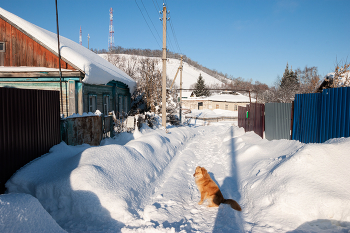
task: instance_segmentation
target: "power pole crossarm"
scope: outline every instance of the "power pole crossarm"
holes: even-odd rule
[[[179,68],[178,68],[172,83],[170,87],[170,90],[174,84],[178,73],[181,68],[180,66]]]

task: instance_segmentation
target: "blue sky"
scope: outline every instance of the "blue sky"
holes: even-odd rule
[[[183,54],[202,65],[233,76],[273,85],[278,75],[282,76],[287,62],[295,69],[307,66],[316,66],[321,76],[333,71],[337,60],[350,62],[350,0],[238,0],[166,0],[167,10],[170,10],[170,19],[177,40],[175,41],[171,26],[168,21],[168,37],[167,48],[172,51]],[[164,0],[58,0],[60,34],[79,43],[79,28],[82,27],[83,45],[87,47],[87,35],[90,34],[90,48],[103,49],[108,49],[109,23],[109,8],[112,7],[114,12],[114,34],[115,44],[126,48],[161,49],[162,26],[159,13]],[[55,11],[55,0],[12,0],[0,2],[0,7],[26,20],[50,31],[56,32]],[[141,13],[140,8],[147,21],[146,23]]]

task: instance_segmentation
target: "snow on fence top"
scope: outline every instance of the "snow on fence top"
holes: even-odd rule
[[[130,76],[93,52],[77,43],[62,36],[60,36],[60,43],[61,57],[73,64],[83,72],[85,73],[84,83],[93,84],[106,84],[111,80],[119,81],[129,86],[131,95],[133,93],[136,87],[136,83]],[[46,46],[51,50],[58,54],[57,41],[57,34],[51,32],[37,26],[5,10],[0,7],[0,15],[1,15],[13,24]]]

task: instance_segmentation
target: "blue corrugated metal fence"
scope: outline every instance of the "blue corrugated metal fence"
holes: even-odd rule
[[[321,143],[326,141],[331,138],[348,137],[350,136],[350,87],[339,88],[325,89],[322,93],[308,94],[298,94],[295,96],[294,107],[294,119],[292,140],[298,140],[304,143]]]

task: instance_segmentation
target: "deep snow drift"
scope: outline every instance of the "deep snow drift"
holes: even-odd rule
[[[121,134],[115,139],[104,140],[102,146],[94,147],[86,145],[72,147],[62,143],[52,148],[49,154],[45,155],[23,168],[6,183],[10,194],[0,195],[0,232],[43,232],[48,229],[53,232],[80,232],[84,231],[101,232],[234,232],[348,232],[350,228],[350,184],[348,180],[350,175],[349,164],[350,138],[333,139],[321,144],[304,144],[297,141],[283,140],[266,141],[252,132],[245,133],[243,129],[226,122],[202,126],[194,125],[168,129],[168,134],[163,130],[144,129],[133,134]],[[242,212],[238,212],[223,204],[218,208],[207,208],[206,203],[198,205],[200,195],[194,182],[193,173],[198,165],[206,168],[213,179],[219,186],[225,198],[235,199],[242,207]]]

